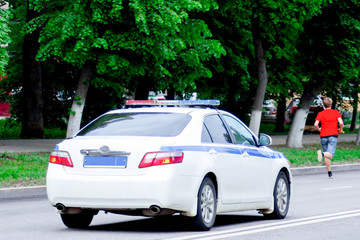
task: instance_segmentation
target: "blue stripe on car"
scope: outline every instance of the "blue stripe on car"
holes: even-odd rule
[[[204,152],[207,150],[203,147],[205,146],[164,146],[159,150],[162,151],[195,151]]]
[[[222,153],[237,154],[241,154],[244,152],[241,152],[241,148],[232,147],[228,147],[212,146],[205,146],[207,152],[208,152],[212,149],[213,149],[218,152]]]
[[[272,158],[285,158],[285,157],[282,153],[274,151],[267,151],[260,149],[250,148],[238,147],[234,147],[212,146],[164,146],[159,150],[162,151],[193,151],[204,152],[208,152],[212,149],[220,153],[237,154],[241,155],[245,152],[251,156],[257,157]]]

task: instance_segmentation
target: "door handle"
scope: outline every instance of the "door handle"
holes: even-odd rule
[[[209,153],[213,155],[215,155],[219,153],[214,149],[213,148],[209,150]]]
[[[245,151],[242,155],[242,156],[247,158],[251,156]]]

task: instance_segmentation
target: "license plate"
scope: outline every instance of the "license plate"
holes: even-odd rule
[[[127,164],[127,157],[125,156],[85,156],[84,159],[84,167],[113,167],[126,168]]]

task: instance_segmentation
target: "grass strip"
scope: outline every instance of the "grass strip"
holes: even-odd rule
[[[0,155],[0,188],[13,187],[21,187],[28,186],[45,185],[46,172],[49,158],[49,153],[28,153],[14,154],[4,153]]]
[[[316,151],[322,148],[320,144],[307,144],[301,149],[293,149],[287,148],[283,146],[273,146],[272,148],[283,153],[290,162],[292,167],[313,166],[318,166],[322,164],[317,162],[317,155]],[[360,146],[356,146],[354,142],[339,142],[333,159],[332,160],[332,164],[341,164],[360,163]]]

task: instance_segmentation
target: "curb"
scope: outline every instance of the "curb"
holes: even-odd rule
[[[12,200],[26,198],[46,197],[47,195],[46,190],[46,186],[33,186],[31,187],[25,187],[5,188],[1,188],[0,191],[0,201],[3,200]]]
[[[301,175],[316,174],[327,173],[326,167],[324,166],[316,166],[312,167],[305,167],[291,168],[292,175],[294,176]],[[354,171],[359,170],[360,170],[360,164],[343,164],[339,165],[331,165],[331,168],[332,172]]]
[[[47,198],[46,187],[45,185],[43,186],[24,187],[8,188],[0,188],[0,200],[13,200],[27,198]],[[305,175],[326,173],[326,166],[315,166],[313,167],[305,167],[291,168],[291,172],[293,176]],[[331,167],[333,172],[337,172],[352,171],[360,170],[360,164],[344,164],[340,165],[332,165]]]

